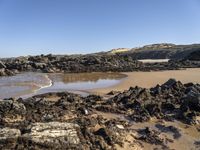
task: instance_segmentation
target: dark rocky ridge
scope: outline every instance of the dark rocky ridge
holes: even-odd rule
[[[95,54],[91,54],[89,55],[69,55],[71,56],[66,55],[62,56],[48,55],[33,56],[27,57],[14,58],[10,59],[5,59],[1,61],[0,70],[0,76],[7,75],[11,75],[19,72],[30,71],[36,71],[52,73],[53,72],[100,72],[111,71],[115,72],[120,71],[130,71],[137,70],[141,65],[142,64],[134,60],[130,59],[126,56],[111,55]]]
[[[117,72],[143,71],[158,70],[173,70],[183,68],[200,67],[200,63],[199,59],[199,51],[190,54],[187,59],[186,55],[190,50],[184,50],[180,52],[185,54],[184,60],[181,55],[181,60],[175,59],[165,63],[148,63],[143,64],[142,62],[138,62],[136,59],[142,58],[144,57],[135,57],[135,51],[131,51],[122,53],[110,54],[112,53],[100,53],[84,55],[50,55],[52,54],[46,55],[32,56],[13,58],[9,58],[0,60],[0,76],[13,75],[20,72],[36,71],[48,73],[61,72],[71,73],[86,72],[104,72],[108,71]],[[162,53],[165,53],[165,50],[155,50],[156,54],[148,50],[142,50],[148,53],[146,58],[150,59],[152,54],[159,58]],[[194,47],[191,51],[198,49]],[[139,53],[143,51],[137,50]],[[171,53],[174,51],[170,49]]]
[[[196,61],[200,61],[200,49],[199,51],[195,51],[189,54],[185,59],[188,60]]]
[[[200,116],[200,85],[191,83],[183,84],[181,82],[171,79],[164,84],[148,89],[137,87],[132,87],[124,92],[118,93],[107,99],[96,95],[91,95],[87,97],[65,92],[57,93],[50,93],[39,95],[25,99],[10,99],[0,100],[0,149],[102,149],[115,149],[116,145],[123,147],[122,138],[126,134],[131,122],[143,122],[148,121],[151,117],[155,117],[159,119],[170,120],[178,120],[188,124],[199,124],[197,117]],[[137,132],[144,135],[138,138],[138,139],[149,143],[161,145],[165,148],[165,145],[157,132],[152,131],[147,128]],[[113,119],[106,118],[96,112],[98,111],[116,113],[120,114],[127,118],[127,120]],[[161,126],[157,127],[167,128],[178,133],[176,128]]]

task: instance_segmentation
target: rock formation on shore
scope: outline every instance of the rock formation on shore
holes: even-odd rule
[[[132,133],[131,122],[148,122],[152,117],[162,120],[172,121],[177,120],[190,125],[200,124],[199,115],[200,117],[200,85],[191,83],[183,84],[181,82],[171,79],[164,84],[148,89],[137,87],[131,87],[130,89],[123,92],[115,93],[113,92],[109,93],[110,98],[107,98],[95,95],[90,95],[86,97],[66,92],[54,93],[49,93],[35,96],[25,99],[20,98],[16,99],[11,98],[9,99],[0,100],[0,149],[81,149],[85,150],[86,149],[117,149],[122,148],[126,149],[127,142],[124,137],[129,136],[133,138],[129,144],[133,148],[141,148],[140,141],[157,145],[164,149],[167,149],[166,140],[171,142],[180,136],[178,130],[174,127],[169,127],[162,125],[157,125],[157,127],[162,129],[162,131],[169,130],[175,134],[173,139],[161,138],[160,133],[152,130],[148,128],[144,129],[143,128],[135,132],[136,136],[128,133]],[[100,113],[105,113],[114,114],[119,116],[123,116],[124,119],[109,118]],[[196,144],[198,146],[198,140]]]
[[[200,130],[200,85],[191,83],[183,84],[175,79],[171,79],[162,85],[158,85],[149,89],[141,88],[136,86],[122,92],[109,92],[105,98],[97,95],[90,95],[86,97],[82,97],[79,95],[66,92],[50,93],[35,96],[25,99],[20,98],[18,99],[13,98],[0,100],[0,149],[76,149],[81,150],[98,149],[102,150],[125,149],[142,149],[144,143],[155,145],[161,149],[169,149],[168,143],[172,143],[181,136],[179,129],[173,126],[167,126],[164,124],[156,124],[156,127],[161,131],[159,132],[148,127],[142,128],[134,131],[132,123],[141,122],[147,122],[154,118],[158,120],[171,122],[178,121],[186,125],[192,125],[198,133]],[[100,53],[84,55],[44,55],[2,59],[0,61],[0,76],[7,76],[14,75],[21,72],[28,72],[35,71],[49,73],[60,72],[64,73],[95,72],[105,72],[109,71],[116,72],[142,71],[161,70],[172,70],[184,68],[200,67],[199,54],[199,45],[185,46],[178,46],[171,44],[156,44],[132,50],[120,50],[120,53]],[[173,59],[168,62],[156,63],[143,63],[136,60],[142,58],[146,58],[168,58]],[[161,132],[169,132],[173,133],[173,139],[162,135]],[[200,143],[199,139],[195,139],[194,144],[196,149],[200,147]],[[154,51],[148,57],[149,50]],[[173,52],[174,48],[177,51]]]
[[[71,56],[66,55],[60,56],[50,55],[46,55],[34,56],[17,58],[5,59],[0,62],[0,76],[7,75],[11,75],[19,72],[30,71],[36,71],[52,73],[55,72],[65,72],[69,73],[74,72],[72,73],[81,72],[100,72],[111,71],[115,72],[120,71],[130,71],[137,70],[141,65],[141,63],[129,58],[128,56],[123,56],[123,57],[116,55],[103,55],[92,54],[88,55],[69,55]]]
[[[109,71],[116,72],[123,72],[140,71],[163,70],[173,70],[183,68],[200,67],[200,61],[197,61],[199,56],[199,52],[192,53],[188,57],[188,59],[185,57],[180,60],[179,59],[175,59],[168,62],[154,63],[147,63],[143,64],[142,62],[137,61],[137,57],[135,57],[135,52],[131,52],[115,53],[100,53],[84,55],[50,55],[52,54],[46,55],[32,56],[13,58],[2,59],[0,62],[0,76],[4,76],[13,75],[22,72],[35,71],[48,73],[61,72],[69,73],[92,72],[105,72]],[[156,56],[160,56],[161,51],[156,51]],[[182,54],[187,52],[183,51]],[[149,57],[144,58],[151,58],[149,54]]]
[[[132,49],[123,53],[120,54],[124,55],[122,54],[128,55],[134,59],[166,59],[177,60],[181,60],[188,57],[191,53],[195,52],[199,52],[200,50],[200,44],[184,45],[178,45],[166,43],[163,43],[159,44],[155,44],[143,46],[144,47],[134,48]]]

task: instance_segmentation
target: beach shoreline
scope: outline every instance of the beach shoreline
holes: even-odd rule
[[[180,70],[174,70],[160,71],[142,72],[143,71],[135,72],[122,72],[121,74],[128,76],[123,79],[122,79],[120,83],[114,85],[106,88],[98,88],[91,90],[87,91],[92,94],[97,94],[102,96],[112,91],[118,91],[123,92],[121,91],[127,90],[131,87],[140,86],[138,87],[146,88],[150,88],[155,86],[158,84],[162,84],[171,78],[175,78],[177,80],[182,82],[183,83],[190,83],[188,82],[196,83],[200,83],[200,69],[198,68],[186,68],[188,69]]]

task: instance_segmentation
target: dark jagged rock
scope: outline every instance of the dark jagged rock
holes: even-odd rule
[[[195,119],[196,115],[192,115],[194,114],[190,111],[199,112],[199,85],[197,84],[188,85],[184,85],[180,82],[173,79],[171,79],[162,85],[150,89],[150,90],[137,87],[133,88],[133,87],[128,90],[118,94],[104,102],[99,106],[95,108],[101,111],[120,113],[127,115],[131,119],[135,121],[140,121],[140,122],[149,120],[151,116],[152,117],[163,118],[172,120],[175,119],[182,118],[182,120],[189,120],[195,124]],[[193,94],[190,93],[188,87],[193,91]],[[194,93],[195,90],[195,95]]]
[[[157,132],[154,130],[150,130],[147,126],[147,128],[139,130],[138,132],[141,136],[137,138],[140,140],[142,140],[151,144],[159,145],[163,145],[164,147],[164,140],[159,137],[159,134],[161,134]]]
[[[100,128],[99,130],[95,132],[95,134],[100,136],[104,138],[107,144],[108,143],[110,145],[114,144],[112,142],[112,137],[108,136],[112,134],[107,132],[112,132],[104,128]]]
[[[191,61],[187,59],[180,59],[170,60],[169,62],[157,63],[145,63],[139,62],[136,58],[125,53],[122,54],[118,53],[94,53],[96,54],[78,55],[43,55],[23,57],[13,58],[9,58],[0,60],[0,76],[14,75],[19,72],[26,72],[35,71],[49,73],[53,73],[57,72],[62,73],[64,72],[69,73],[92,72],[105,72],[109,71],[116,72],[140,71],[163,70],[174,70],[184,68],[195,68],[200,67],[200,61]],[[162,52],[157,52],[160,53]]]
[[[1,61],[3,61],[0,69],[3,67],[5,70],[5,66],[9,71],[18,70],[19,72],[26,71],[36,71],[52,73],[53,72],[91,72],[114,71],[112,72],[121,71],[131,71],[136,70],[140,67],[142,63],[139,62],[132,59],[126,59],[126,56],[113,55],[101,54],[91,54],[87,55],[69,55],[71,56],[66,55],[60,56],[46,55],[34,56],[30,56],[26,58],[19,58],[5,59]],[[7,74],[1,74],[2,76]]]
[[[186,96],[182,99],[184,103],[185,103],[189,106],[190,110],[195,110],[196,111],[200,110],[200,93],[196,91],[192,90],[189,92],[188,92]]]
[[[170,88],[176,84],[178,82],[174,79],[169,79],[167,82],[162,85],[162,87],[166,88],[164,87],[169,88]]]
[[[200,49],[198,50],[193,52],[189,54],[190,55],[184,58],[186,59],[196,61],[200,61]]]
[[[200,122],[196,119],[200,116],[199,102],[200,84],[184,84],[175,80],[171,79],[165,83],[165,84],[148,89],[137,87],[132,87],[122,92],[107,98],[95,95],[91,95],[86,97],[82,97],[79,95],[66,92],[49,93],[38,95],[25,99],[14,99],[0,100],[0,148],[11,149],[63,149],[114,149],[116,145],[123,147],[122,138],[121,134],[126,131],[126,127],[130,126],[129,121],[142,122],[148,121],[153,117],[158,119],[173,120],[179,120],[187,124],[199,124]],[[161,145],[166,148],[162,138],[159,137],[160,133],[147,128],[138,131],[139,136],[137,139],[153,144]],[[174,133],[174,137],[178,138],[179,131],[175,128],[171,126],[157,126],[161,131]],[[115,119],[109,118],[111,112],[123,119]],[[108,118],[99,114],[108,112]],[[12,133],[14,136],[10,137]]]

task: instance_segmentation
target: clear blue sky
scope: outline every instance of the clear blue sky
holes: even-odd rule
[[[44,53],[45,54],[51,53],[58,54],[87,53],[111,49],[121,47],[130,47],[141,46],[147,44],[167,42],[178,44],[200,43],[200,0],[0,0],[0,57],[16,56],[23,55],[32,55]]]

